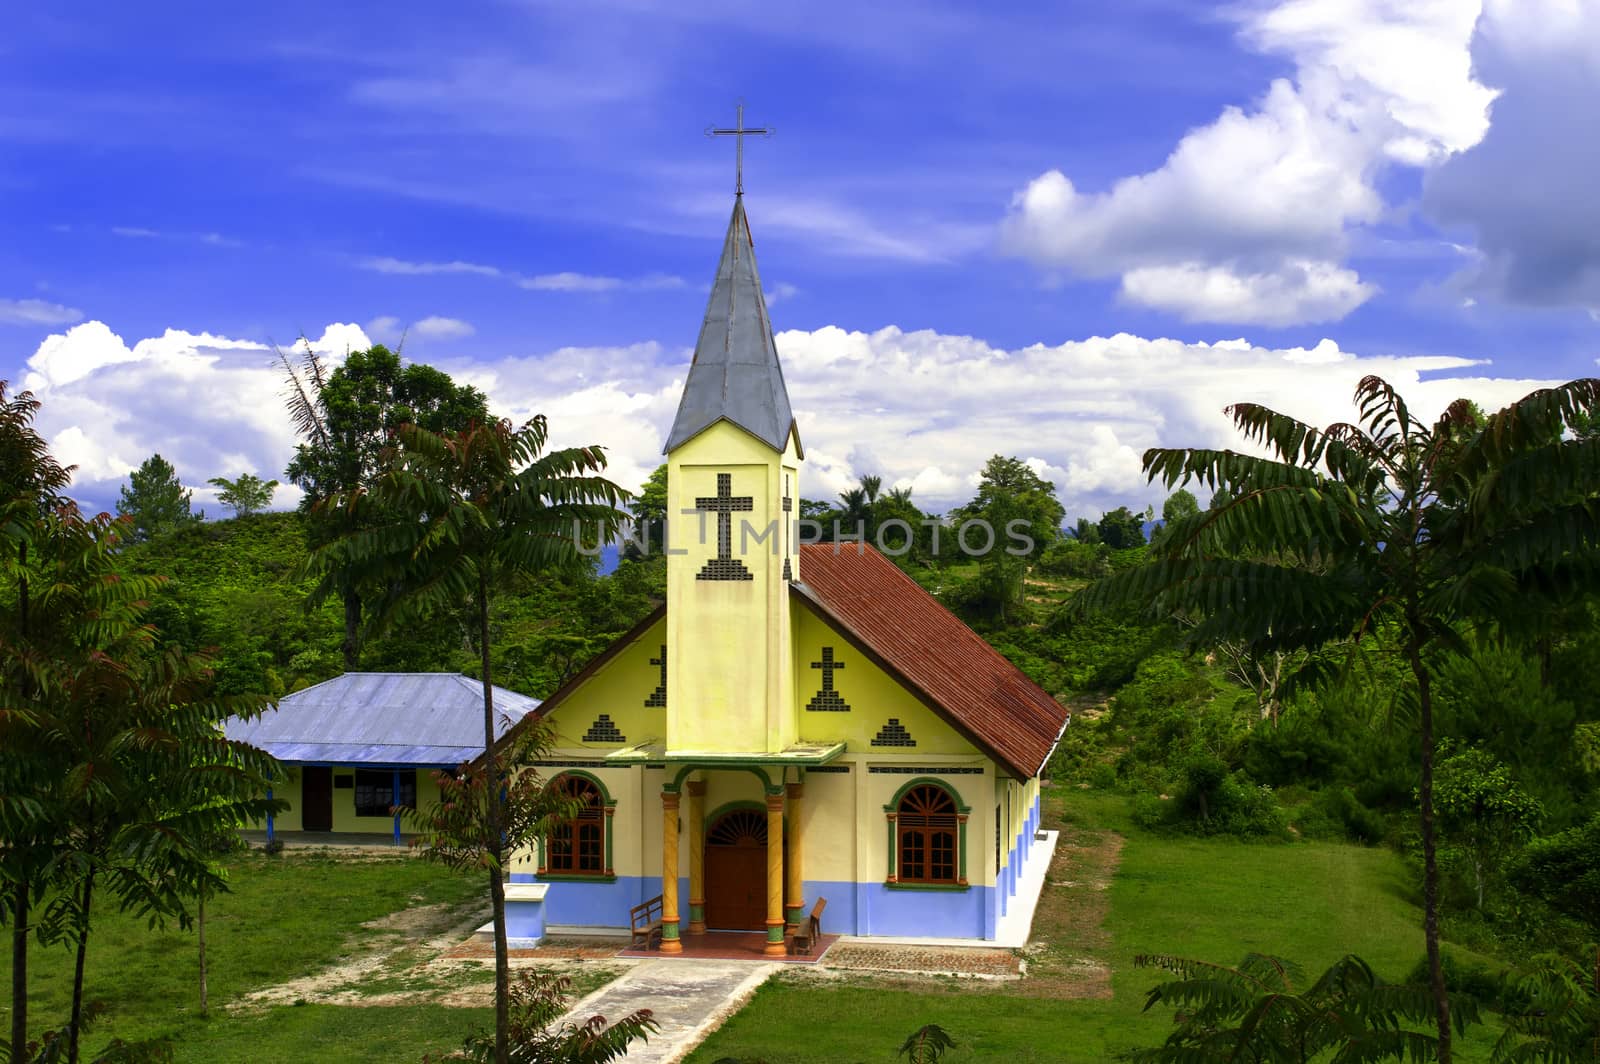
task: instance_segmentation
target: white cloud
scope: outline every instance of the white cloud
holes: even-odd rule
[[[808,498],[831,498],[867,472],[906,488],[924,508],[941,512],[970,499],[982,463],[993,454],[1017,455],[1056,483],[1069,516],[1091,516],[1124,503],[1138,510],[1166,494],[1144,482],[1140,456],[1151,446],[1237,446],[1240,442],[1221,410],[1232,401],[1257,400],[1318,425],[1352,418],[1351,395],[1359,378],[1373,372],[1390,379],[1425,418],[1464,394],[1492,410],[1549,382],[1481,377],[1439,378],[1438,373],[1473,370],[1473,361],[1447,356],[1362,355],[1325,340],[1311,348],[1264,349],[1240,338],[1204,343],[1120,335],[1004,350],[975,337],[885,328],[869,334],[828,327],[777,335],[790,396],[808,452],[800,490]],[[79,490],[108,506],[126,473],[155,450],[172,460],[186,484],[247,471],[279,478],[296,442],[283,411],[281,375],[266,344],[174,329],[129,346],[98,321],[46,339],[29,363],[29,382],[44,403],[38,424],[64,461],[80,464]],[[551,418],[552,446],[600,443],[608,450],[611,477],[634,489],[662,459],[661,445],[676,409],[691,352],[645,343],[615,348],[566,348],[492,360],[440,362],[440,368],[488,393],[494,411],[519,421],[539,412]],[[335,354],[368,343],[360,327],[335,323],[311,343]],[[284,489],[276,503],[293,506],[296,494]]]
[[[54,326],[75,323],[83,318],[83,312],[75,308],[36,299],[17,300],[0,298],[0,323],[13,324]]]
[[[1374,291],[1343,265],[1349,231],[1378,222],[1386,209],[1375,183],[1386,164],[1428,165],[1475,144],[1484,134],[1493,91],[1474,80],[1467,50],[1478,0],[1283,0],[1247,13],[1240,39],[1258,50],[1286,54],[1295,64],[1294,77],[1275,80],[1251,108],[1228,107],[1214,122],[1185,134],[1160,168],[1119,180],[1104,192],[1082,192],[1057,169],[1035,178],[1015,198],[1001,229],[1001,247],[1045,266],[1091,277],[1122,276],[1124,297],[1194,319],[1277,325],[1338,318],[1357,307]]]
[[[1241,275],[1229,268],[1192,263],[1172,266],[1148,266],[1131,269],[1122,276],[1121,296],[1128,301],[1176,313],[1186,321],[1247,323],[1274,326],[1335,321],[1352,311],[1376,291],[1376,286],[1362,281],[1355,272],[1327,262],[1302,260],[1286,262],[1274,270]]]
[[[463,320],[439,316],[429,316],[414,323],[410,329],[419,337],[435,339],[456,339],[468,337],[474,334],[475,330],[471,324]]]
[[[787,282],[777,282],[769,289],[764,292],[765,301],[769,307],[783,301],[789,300],[799,294],[800,290],[797,286]]]
[[[501,277],[504,273],[498,267],[457,260],[442,262],[418,262],[383,256],[363,258],[358,264],[364,269],[386,274],[416,276],[461,274],[494,277]]]
[[[38,424],[60,461],[78,466],[73,492],[102,508],[114,506],[118,484],[150,454],[158,452],[173,462],[186,485],[201,486],[212,476],[254,472],[266,479],[280,478],[295,441],[284,413],[281,373],[269,344],[177,329],[129,345],[101,321],[90,321],[46,338],[28,360],[23,383],[43,401]],[[358,326],[334,322],[305,342],[336,360],[371,343]],[[280,490],[275,503],[287,506],[298,501],[294,490]]]
[[[162,234],[155,230],[139,227],[115,226],[111,231],[114,235],[126,238],[143,239],[150,239],[159,238]]]
[[[364,332],[375,341],[387,345],[392,345],[399,342],[404,334],[403,324],[399,318],[391,315],[383,315],[373,319],[364,326]]]
[[[529,290],[581,293],[597,293],[624,290],[645,291],[684,288],[686,283],[682,278],[670,275],[652,274],[632,279],[572,272],[560,272],[521,278],[518,282],[519,286]]]

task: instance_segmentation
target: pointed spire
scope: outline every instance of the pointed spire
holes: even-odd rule
[[[669,453],[718,421],[728,420],[778,451],[784,450],[794,425],[753,252],[753,246],[742,198],[736,198],[714,284],[683,394],[665,449]]]

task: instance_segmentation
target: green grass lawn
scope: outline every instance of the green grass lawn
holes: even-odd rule
[[[1135,955],[1150,952],[1176,954],[1232,964],[1251,951],[1277,954],[1299,962],[1313,975],[1348,951],[1362,956],[1385,978],[1401,980],[1424,953],[1420,921],[1400,859],[1390,851],[1327,843],[1259,844],[1155,837],[1132,827],[1120,797],[1073,792],[1063,814],[1074,842],[1114,830],[1127,836],[1099,937],[1074,926],[1073,907],[1091,887],[1047,887],[1034,932],[1048,944],[1030,960],[1030,977],[1018,984],[916,983],[886,979],[827,982],[801,974],[784,974],[765,985],[748,1005],[689,1059],[704,1064],[726,1057],[757,1057],[772,1063],[892,1061],[903,1037],[924,1023],[938,1022],[961,1044],[948,1061],[1106,1062],[1128,1047],[1157,1045],[1170,1029],[1171,1011],[1142,1012],[1146,993],[1161,975],[1132,967]],[[1058,988],[1085,959],[1110,968],[1109,999],[1063,999]],[[1477,1027],[1457,1055],[1461,1061],[1485,1061],[1496,1033]],[[1071,860],[1059,861],[1050,879],[1072,879],[1082,873]],[[1061,800],[1052,798],[1047,819],[1051,827],[1063,817]]]
[[[343,1008],[315,1005],[287,1005],[251,1015],[231,1015],[224,1006],[244,993],[309,974],[359,950],[364,939],[376,935],[360,925],[412,906],[465,904],[482,895],[481,877],[468,877],[402,854],[355,860],[299,853],[270,858],[252,852],[229,861],[231,893],[210,901],[207,924],[211,1017],[198,1014],[197,935],[172,927],[157,933],[108,905],[98,909],[86,967],[86,998],[103,1001],[109,1010],[85,1043],[93,1048],[116,1036],[130,1040],[171,1035],[179,1062],[419,1060],[424,1051],[455,1048],[473,1027],[487,1026],[489,1010],[434,1008]],[[69,948],[33,946],[30,961],[30,1026],[34,1033],[66,1023],[70,1003],[72,958]],[[0,985],[10,990],[10,948],[0,958]],[[0,1029],[10,1028],[9,993],[0,1007]]]

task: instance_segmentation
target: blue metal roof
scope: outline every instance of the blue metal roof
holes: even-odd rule
[[[449,766],[480,756],[484,750],[482,683],[457,673],[348,673],[281,698],[276,708],[249,722],[233,717],[223,725],[227,737],[255,745],[285,762]],[[492,687],[497,738],[539,705],[539,701],[496,686]]]

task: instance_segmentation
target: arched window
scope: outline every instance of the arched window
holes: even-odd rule
[[[914,785],[903,794],[895,810],[896,834],[897,879],[900,883],[954,885],[966,882],[959,858],[960,811],[953,796],[943,787],[931,783]]]
[[[609,810],[599,787],[592,779],[579,775],[569,774],[556,777],[549,784],[556,794],[582,804],[575,816],[559,821],[546,838],[544,849],[544,867],[540,869],[541,874],[560,875],[609,875],[607,833],[609,826]]]

